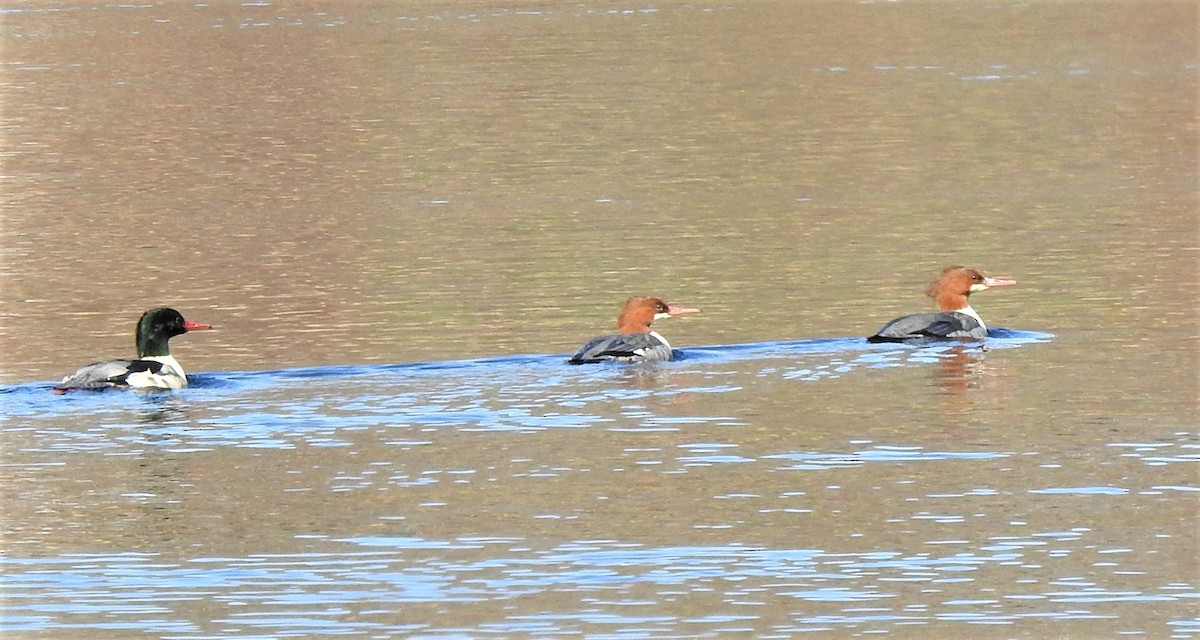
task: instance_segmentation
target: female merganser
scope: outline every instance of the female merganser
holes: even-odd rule
[[[940,311],[936,313],[920,313],[900,317],[888,323],[867,340],[872,343],[889,342],[902,342],[910,340],[952,338],[983,339],[988,335],[987,328],[980,316],[969,304],[968,295],[991,288],[1015,285],[1017,281],[988,277],[977,269],[959,266],[945,268],[927,290],[927,295],[937,301]]]
[[[135,335],[138,360],[111,360],[94,363],[78,369],[75,373],[66,377],[54,390],[61,393],[70,390],[103,390],[108,388],[179,389],[187,386],[187,378],[184,369],[170,354],[168,343],[170,338],[191,331],[212,329],[211,325],[186,321],[178,311],[170,308],[155,308],[145,312],[139,320]]]
[[[679,307],[667,304],[657,297],[630,297],[625,303],[617,320],[619,334],[600,336],[586,343],[567,361],[571,364],[579,364],[608,361],[631,362],[671,360],[672,348],[665,338],[649,328],[654,320],[695,313],[700,313],[700,309]]]

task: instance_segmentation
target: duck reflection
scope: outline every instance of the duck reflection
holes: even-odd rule
[[[949,348],[940,354],[935,372],[935,383],[945,392],[958,395],[966,392],[970,389],[978,386],[981,380],[986,352],[985,348],[975,345],[956,345]]]
[[[653,364],[643,364],[622,367],[619,376],[622,386],[630,389],[647,390],[657,389],[672,383],[675,372],[672,372],[669,368]]]
[[[191,420],[188,405],[173,393],[154,393],[143,395],[143,406],[138,413],[138,422],[145,425],[160,426],[176,425],[181,426],[190,426]]]
[[[956,414],[971,409],[980,402],[991,403],[1004,399],[1005,376],[1003,367],[988,366],[986,361],[989,349],[981,345],[956,345],[945,350],[938,359],[932,382],[947,403],[946,409]]]

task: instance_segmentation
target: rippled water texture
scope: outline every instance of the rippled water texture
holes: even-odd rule
[[[1197,6],[1191,2],[745,2],[638,5],[545,2],[219,3],[20,2],[0,8],[3,188],[0,258],[0,512],[0,634],[14,638],[641,638],[726,637],[1197,638],[1200,634],[1197,186]],[[136,316],[162,303],[218,328],[171,341],[193,384],[177,393],[50,393],[54,380],[97,358],[129,356]],[[929,309],[921,291],[938,269],[962,262],[1019,283],[971,298],[993,331],[984,344],[870,345],[862,338],[898,314]],[[677,347],[677,361],[647,366],[568,366],[566,356],[589,337],[611,330],[620,302],[630,294],[656,294],[704,313],[654,324]]]

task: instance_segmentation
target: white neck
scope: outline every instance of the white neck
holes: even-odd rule
[[[669,349],[671,348],[668,342],[663,336],[652,330],[649,334],[661,342],[665,346]]]
[[[960,309],[955,310],[954,312],[970,316],[979,322],[980,326],[986,329],[986,325],[978,313],[968,304],[968,305]]]

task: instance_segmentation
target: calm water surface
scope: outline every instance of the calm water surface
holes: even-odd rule
[[[605,3],[143,3],[18,2],[0,6],[3,199],[0,257],[0,508],[3,514],[1,633],[12,638],[593,637],[1194,638],[1200,636],[1200,371],[1197,161],[1197,7],[1192,3],[734,3],[662,5]],[[96,358],[130,355],[132,326],[141,310],[166,303],[219,328],[172,341],[194,384],[180,393],[49,394],[52,381]],[[870,346],[862,338],[896,314],[928,308],[920,291],[939,267],[973,263],[1020,284],[973,300],[996,332],[983,346]],[[659,366],[568,367],[564,357],[586,338],[609,329],[621,300],[640,292],[703,308],[703,315],[661,323],[682,358]]]

